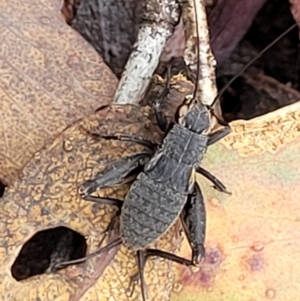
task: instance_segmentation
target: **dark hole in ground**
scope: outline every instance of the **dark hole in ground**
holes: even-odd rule
[[[23,280],[35,275],[51,272],[51,268],[53,268],[55,264],[65,261],[78,259],[85,256],[86,254],[87,245],[84,236],[66,227],[61,226],[56,228],[49,229],[37,232],[30,240],[25,243],[11,268],[12,276],[18,281]]]
[[[0,197],[1,199],[3,195],[6,187],[0,180]]]
[[[264,54],[241,76],[227,89],[222,98],[222,108],[224,116],[227,121],[231,121],[237,119],[250,119],[267,113],[295,102],[299,100],[297,96],[300,84],[299,77],[300,62],[299,49],[298,28],[296,27]],[[235,75],[246,64],[259,52],[288,28],[295,23],[290,10],[290,5],[288,0],[269,0],[266,3],[253,21],[252,25],[243,39],[238,45],[228,60],[218,67],[217,72],[219,89]],[[288,84],[290,85],[285,92],[280,84]],[[259,72],[263,76],[256,77]],[[294,92],[290,96],[288,92]]]

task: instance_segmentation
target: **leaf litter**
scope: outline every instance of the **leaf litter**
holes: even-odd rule
[[[266,293],[267,295],[270,295],[270,294],[267,294],[267,292],[269,292],[272,291],[272,288],[270,288],[269,287],[266,289]],[[247,262],[251,262],[251,260],[250,259],[252,259],[250,258],[250,259],[249,258],[246,260]],[[292,106],[291,108],[294,108],[294,106]],[[91,295],[93,295],[91,294]],[[293,110],[293,109],[292,109]],[[293,118],[292,118],[293,119]],[[38,155],[37,156],[38,156]],[[250,260],[250,261],[249,260]]]

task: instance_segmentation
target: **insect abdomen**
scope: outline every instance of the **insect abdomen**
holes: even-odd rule
[[[162,183],[156,182],[149,178],[145,173],[141,173],[133,184],[125,199],[121,214],[120,225],[120,230],[122,239],[125,245],[134,249],[143,249],[156,240],[169,229],[176,220],[183,208],[187,196],[176,191],[173,191]]]

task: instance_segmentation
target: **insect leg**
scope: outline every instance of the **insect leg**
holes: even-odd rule
[[[125,135],[104,135],[92,133],[91,135],[98,138],[102,138],[108,140],[117,140],[121,141],[137,143],[148,148],[152,150],[155,148],[155,144],[154,144],[150,141],[142,139],[138,137],[134,137]]]
[[[144,272],[145,260],[145,256],[144,251],[140,250],[137,251],[138,265],[138,272],[141,284],[141,289],[142,297],[143,301],[147,300],[146,299],[146,288],[144,278]]]
[[[117,206],[118,208],[117,212],[116,213],[112,218],[108,226],[102,234],[109,235],[113,229],[118,217],[119,217],[121,213],[121,209],[124,202],[120,200],[111,198],[104,198],[89,196],[88,196],[84,199],[86,200],[102,204],[107,204],[113,206]],[[103,237],[99,245],[101,245],[104,239]]]
[[[181,217],[182,222],[184,230],[192,250],[192,261],[193,265],[197,266],[204,260],[205,256],[205,250],[204,246],[206,225],[206,214],[203,196],[199,186],[196,182],[194,188],[194,193],[188,196],[188,199],[182,212]]]
[[[193,261],[183,258],[171,253],[156,249],[146,249],[145,251],[141,251],[139,252],[143,252],[143,265],[142,274],[143,270],[146,263],[149,258],[154,256],[159,257],[178,263],[182,265],[190,266],[193,265]],[[143,286],[144,278],[143,279],[143,274],[141,276],[141,269],[139,266],[139,271],[131,277],[129,288],[132,284],[133,286],[131,293],[132,296],[132,294],[136,283],[141,279],[141,286]]]
[[[90,254],[85,257],[70,261],[66,261],[58,263],[52,267],[51,272],[54,272],[67,266],[73,264],[81,263],[85,261],[87,259],[93,257],[98,254],[102,253],[106,250],[108,250],[121,243],[120,242],[119,239],[117,239],[106,246],[102,248],[100,248],[94,252]],[[104,234],[99,243],[99,246],[101,246],[105,239],[105,237],[109,236],[114,228],[115,224],[121,213],[121,207],[123,203],[122,201],[116,200],[120,202],[120,206],[118,210],[111,220],[104,232],[101,234]],[[105,202],[106,205],[109,202]]]
[[[144,165],[151,155],[151,153],[145,151],[119,160],[108,166],[102,171],[97,174],[93,180],[89,180],[85,182],[78,188],[78,192],[81,197],[84,198],[92,193],[98,189],[103,188],[111,187],[124,184],[129,182],[133,180],[141,167]]]
[[[231,193],[227,191],[226,187],[222,182],[209,172],[200,166],[199,166],[195,168],[196,172],[207,178],[209,180],[214,184],[214,188],[215,188],[221,192],[229,194],[231,194]]]
[[[215,143],[223,138],[229,134],[231,129],[230,130],[230,126],[226,125],[228,126],[224,126],[224,128],[213,133],[208,137],[208,141],[207,145],[211,145]]]
[[[193,265],[193,263],[192,261],[176,255],[171,253],[156,249],[146,249],[145,253],[145,258],[146,260],[151,257],[154,256],[160,257],[183,265],[189,266]]]
[[[103,253],[110,250],[115,247],[123,243],[121,238],[117,238],[117,239],[113,241],[104,247],[100,248],[94,252],[91,253],[84,257],[74,260],[67,261],[59,263],[55,266],[56,270],[61,269],[68,266],[73,264],[77,264],[82,263],[88,259],[89,259],[95,256]]]
[[[168,131],[170,125],[168,123],[167,117],[161,108],[161,104],[167,96],[170,90],[170,83],[172,67],[172,64],[168,64],[165,76],[166,78],[166,85],[162,92],[158,95],[157,100],[155,107],[155,114],[157,122],[158,125],[161,131],[165,133]]]
[[[124,202],[118,199],[111,198],[97,197],[91,196],[87,196],[83,198],[85,200],[101,204],[105,204],[113,206],[118,206],[116,207],[121,208]]]
[[[157,104],[155,107],[155,114],[157,122],[158,125],[161,131],[165,133],[168,130],[169,126],[166,115],[164,113],[162,109],[161,111],[160,104]]]

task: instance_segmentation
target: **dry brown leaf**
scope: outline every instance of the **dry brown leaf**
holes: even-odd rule
[[[149,261],[146,270],[146,281],[149,286],[150,300],[169,300],[169,292],[173,288],[172,300],[220,300],[261,301],[265,300],[294,301],[299,289],[298,281],[300,274],[293,268],[298,262],[298,210],[299,181],[298,160],[300,144],[299,131],[299,104],[295,104],[251,121],[237,121],[232,123],[233,133],[222,142],[210,148],[203,163],[204,167],[220,178],[232,192],[232,196],[227,196],[214,191],[205,180],[199,179],[205,193],[208,223],[206,248],[208,257],[201,269],[193,270],[159,260]],[[114,159],[140,150],[135,144],[113,141],[96,141],[86,136],[81,127],[89,129],[97,127],[102,132],[123,132],[160,142],[161,136],[149,118],[150,110],[146,108],[127,107],[123,106],[101,111],[69,128],[52,143],[36,155],[24,170],[22,176],[9,190],[2,202],[0,213],[1,226],[0,231],[4,234],[1,242],[0,295],[1,300],[28,300],[39,297],[42,301],[92,300],[140,300],[139,289],[131,299],[125,292],[131,275],[136,271],[135,256],[123,247],[78,266],[70,267],[54,275],[37,276],[22,282],[16,282],[11,275],[10,268],[23,244],[38,230],[65,225],[83,234],[88,238],[89,252],[95,250],[104,230],[115,211],[111,206],[96,206],[77,197],[76,189],[83,181],[92,177]],[[159,243],[165,250],[174,251],[181,244],[177,224]],[[193,86],[182,83],[175,86],[184,94],[188,94]],[[126,189],[105,192],[122,198]],[[190,256],[190,249],[185,243],[179,255]],[[177,267],[177,285],[174,281],[171,267]]]
[[[237,121],[232,123],[233,133],[220,143],[209,148],[207,155],[203,162],[203,166],[223,181],[231,192],[232,196],[224,196],[213,190],[203,178],[199,179],[206,198],[207,217],[208,222],[206,248],[207,258],[201,269],[194,272],[190,269],[176,265],[178,281],[171,298],[172,301],[199,300],[213,301],[217,300],[228,301],[236,300],[243,301],[264,301],[268,300],[285,301],[298,301],[300,286],[299,281],[300,273],[297,267],[300,257],[299,251],[300,243],[299,239],[300,229],[299,219],[300,209],[299,200],[300,190],[299,186],[300,176],[299,163],[300,155],[300,133],[299,129],[300,119],[299,113],[300,103],[296,103],[292,105],[250,121]],[[181,256],[187,256],[190,251],[185,241],[181,252]]]
[[[297,220],[298,204],[297,200],[299,176],[297,165],[299,150],[299,103],[248,122],[232,122],[233,133],[219,144],[210,148],[203,165],[222,180],[233,193],[231,197],[221,195],[210,187],[201,179],[205,193],[208,219],[207,242],[207,260],[200,271],[178,266],[178,284],[171,300],[232,300],[237,299],[243,301],[277,299],[281,301],[292,300],[298,289],[298,273],[291,268],[297,263],[297,233],[299,229]],[[76,189],[84,180],[89,179],[114,159],[137,151],[139,147],[122,142],[96,141],[86,136],[80,127],[89,128],[100,125],[99,131],[124,132],[158,141],[162,138],[148,117],[150,110],[132,107],[131,111],[124,112],[124,107],[114,107],[111,112],[103,110],[69,128],[44,149],[25,167],[22,177],[8,190],[0,209],[1,231],[4,235],[1,242],[0,297],[5,301],[39,297],[43,300],[109,300],[113,298],[120,300],[130,300],[125,292],[129,282],[129,276],[135,272],[135,256],[124,248],[102,256],[76,267],[71,267],[54,275],[37,276],[22,282],[16,282],[11,275],[10,268],[22,246],[33,234],[42,229],[65,225],[87,236],[90,251],[95,250],[100,239],[100,234],[107,225],[115,210],[107,206],[96,206],[77,197]],[[151,300],[169,300],[169,293],[173,284],[173,274],[170,269],[171,265],[164,261],[153,260],[147,264],[146,272]],[[158,244],[170,252],[180,246],[180,235],[174,227]],[[171,86],[183,94],[189,94],[193,86],[183,82],[180,76]],[[127,190],[106,192],[122,198]],[[186,244],[181,252],[188,258],[191,254]],[[136,293],[131,300],[139,300],[140,295]],[[166,104],[174,105],[170,98]],[[290,294],[291,298],[285,299]]]
[[[0,2],[0,37],[1,41],[0,58],[0,94],[1,104],[0,119],[0,135],[2,139],[0,146],[0,180],[7,184],[16,179],[22,167],[32,157],[35,152],[45,145],[45,141],[50,141],[72,123],[95,110],[102,105],[110,103],[118,82],[99,56],[83,38],[66,24],[60,11],[62,2],[55,0],[47,1],[41,0],[27,1],[5,0]]]
[[[0,299],[4,301],[23,300],[63,301],[106,300],[128,300],[127,288],[129,284],[130,276],[136,272],[135,256],[125,248],[108,253],[88,261],[82,265],[70,267],[56,274],[37,276],[18,282],[12,277],[11,268],[13,263],[25,242],[29,239],[38,231],[60,226],[66,226],[78,232],[87,237],[88,252],[95,250],[103,232],[116,210],[112,207],[97,205],[80,199],[77,193],[77,188],[82,182],[91,178],[105,167],[108,163],[136,152],[144,148],[133,143],[98,139],[86,134],[86,130],[97,129],[104,134],[119,133],[136,136],[158,143],[162,138],[157,128],[152,122],[153,112],[147,107],[143,108],[132,106],[113,106],[99,111],[95,114],[70,127],[34,156],[33,160],[25,167],[20,178],[12,185],[1,202],[0,215],[0,231],[2,235],[0,241]],[[173,275],[169,262],[155,259],[146,263],[146,280],[149,290],[149,300],[168,300],[173,281]],[[174,252],[180,244],[181,238],[175,225],[157,245]],[[122,198],[129,187],[125,187],[121,190],[105,190],[106,195]],[[130,300],[140,300],[139,288]],[[20,268],[16,270],[24,277],[28,271]]]

